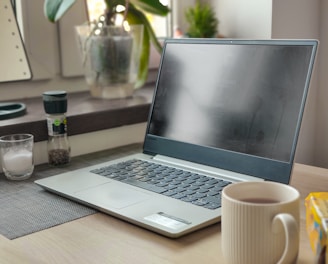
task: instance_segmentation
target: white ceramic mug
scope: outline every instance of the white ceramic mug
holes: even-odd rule
[[[298,191],[292,187],[284,184],[271,182],[243,182],[230,185],[223,189],[222,198],[222,222],[221,226],[222,234],[222,248],[226,263],[233,264],[245,264],[296,263],[298,255],[299,242],[299,238],[300,196]]]

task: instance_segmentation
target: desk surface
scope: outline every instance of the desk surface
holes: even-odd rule
[[[102,213],[98,213],[77,220],[13,240],[9,240],[0,235],[0,255],[1,263],[116,263],[206,263],[223,263],[221,248],[221,239],[220,224],[216,224],[178,239],[170,239],[156,234]],[[304,199],[310,192],[327,190],[328,182],[328,170],[299,164],[295,164],[292,176],[291,185],[295,187],[300,191],[302,199],[301,204],[301,237],[299,258],[298,263],[314,263],[314,258],[305,229],[305,214]],[[87,156],[89,161],[102,161],[98,155],[91,154]]]

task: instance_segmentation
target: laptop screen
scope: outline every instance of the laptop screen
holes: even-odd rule
[[[151,112],[145,143],[146,149],[157,152],[163,150],[163,154],[247,174],[277,181],[288,182],[295,151],[296,143],[310,78],[317,43],[313,41],[285,41],[271,40],[261,41],[179,39],[181,40],[166,40],[160,67],[154,101]],[[260,167],[269,165],[272,170],[268,175],[267,168],[263,171]],[[274,166],[285,168],[281,171]],[[205,153],[205,157],[198,157]]]

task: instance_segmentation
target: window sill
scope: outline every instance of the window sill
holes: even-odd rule
[[[133,97],[124,99],[111,100],[92,98],[88,92],[68,93],[68,110],[67,114],[68,128],[68,136],[87,133],[111,128],[140,123],[147,121],[150,106],[153,94],[154,85],[149,85],[136,91]],[[29,133],[33,134],[36,142],[47,140],[48,136],[47,131],[47,127],[43,105],[42,96],[38,97],[20,100],[20,102],[25,103],[27,108],[27,112],[24,116],[0,121],[0,127],[1,135],[19,133]]]

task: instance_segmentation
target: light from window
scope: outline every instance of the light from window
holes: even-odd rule
[[[91,22],[98,21],[98,18],[103,14],[105,9],[106,9],[106,5],[104,0],[87,0],[87,5],[89,20]]]
[[[171,28],[169,20],[169,16],[164,17],[151,14],[147,13],[146,15],[152,26],[154,30],[157,37],[166,37],[170,36]],[[99,17],[103,14],[104,14],[104,10],[106,9],[106,5],[104,0],[86,0],[87,4],[89,19],[89,21],[97,21]],[[162,0],[160,1],[163,5],[170,6],[171,6],[170,2],[172,1],[170,0]]]

